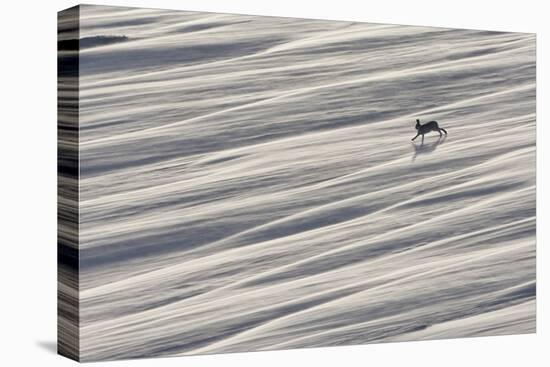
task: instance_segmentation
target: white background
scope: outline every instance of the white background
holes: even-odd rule
[[[71,365],[75,363],[55,354],[56,328],[56,11],[78,4],[72,1],[47,1],[35,2],[8,0],[1,4],[0,82],[1,94],[0,124],[0,285],[0,366]],[[543,169],[549,153],[549,135],[545,120],[548,114],[549,54],[550,26],[544,1],[435,1],[347,0],[321,1],[275,0],[117,1],[96,1],[101,4],[329,19],[527,32],[537,32],[537,121],[538,139],[537,144],[538,198],[537,211],[538,315],[536,335],[513,336],[358,346],[285,351],[98,363],[93,366],[240,366],[332,366],[336,365],[355,366],[537,366],[548,365],[550,357],[545,351],[550,343],[547,312],[548,304],[548,261],[544,245],[549,236],[548,224],[548,171]]]

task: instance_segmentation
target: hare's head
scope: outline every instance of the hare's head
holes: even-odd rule
[[[421,125],[419,119],[416,119],[416,123],[415,128],[418,129],[419,129],[419,128]]]

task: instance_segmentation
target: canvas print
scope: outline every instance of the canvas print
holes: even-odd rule
[[[59,12],[58,55],[58,174],[58,257],[59,353],[81,361],[159,357],[531,333],[535,332],[536,274],[535,270],[536,38],[534,34],[402,25],[86,5]]]

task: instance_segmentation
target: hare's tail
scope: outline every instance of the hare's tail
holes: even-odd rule
[[[443,128],[440,128],[440,130],[442,130],[445,134],[446,135],[447,135],[447,131]]]

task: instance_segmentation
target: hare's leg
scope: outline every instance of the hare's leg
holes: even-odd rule
[[[422,134],[422,145],[424,142],[424,134]]]
[[[437,131],[439,132],[439,136],[442,137],[442,133],[440,128],[439,127]]]
[[[417,134],[414,138],[410,139],[413,141],[421,134],[417,133]]]

